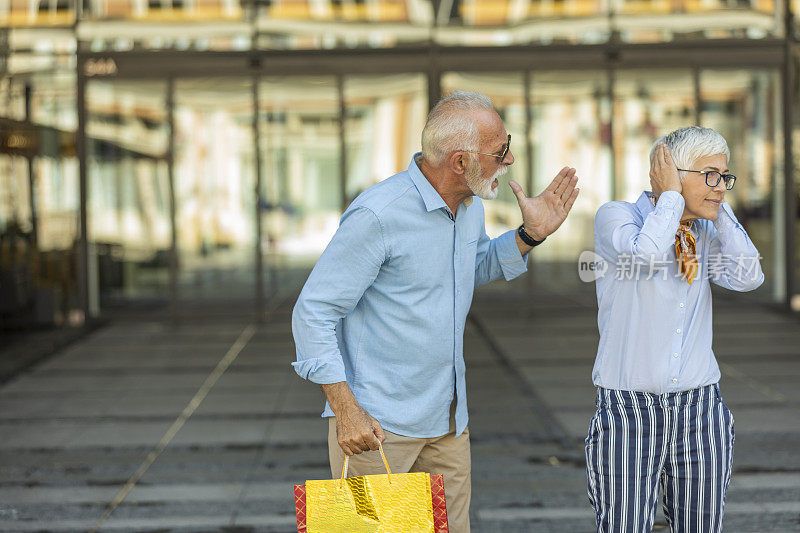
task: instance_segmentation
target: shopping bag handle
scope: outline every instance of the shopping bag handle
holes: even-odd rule
[[[392,473],[389,466],[383,450],[381,442],[379,445],[379,450],[385,467],[388,475],[389,483],[391,483],[391,477]],[[342,474],[340,481],[340,486],[345,478],[347,477],[347,473],[349,464],[349,457],[346,454],[343,467]]]

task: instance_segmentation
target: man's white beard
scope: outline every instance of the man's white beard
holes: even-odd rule
[[[499,186],[493,189],[492,185],[495,179],[505,174],[508,170],[508,165],[501,165],[497,172],[488,179],[482,179],[481,176],[482,169],[479,163],[475,160],[474,165],[469,166],[466,173],[466,178],[467,184],[472,192],[477,196],[486,200],[492,200],[496,198],[499,191]]]

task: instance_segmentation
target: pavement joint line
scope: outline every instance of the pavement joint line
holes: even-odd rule
[[[549,440],[555,442],[564,449],[569,449],[573,447],[567,432],[548,407],[539,396],[532,385],[524,378],[523,374],[516,369],[514,364],[501,348],[476,314],[470,312],[468,319],[478,331],[479,335],[488,346],[498,362],[516,384],[518,389],[527,399],[534,412],[538,416],[549,435]]]
[[[248,472],[244,482],[240,486],[239,491],[229,523],[231,527],[235,526],[245,501],[245,495],[247,491],[255,481],[255,474],[261,464],[267,448],[267,442],[275,424],[277,416],[268,419],[264,432],[262,445],[259,449],[253,462],[253,466]],[[287,399],[289,388],[293,382],[291,380],[285,379],[280,388],[279,397],[276,408],[277,414],[281,414]]]
[[[228,351],[219,362],[217,366],[206,379],[197,392],[164,435],[160,441],[109,504],[101,518],[96,522],[90,531],[95,533],[111,515],[118,506],[169,444],[178,432],[199,406],[216,382],[244,348],[256,331],[254,324],[248,324]]]

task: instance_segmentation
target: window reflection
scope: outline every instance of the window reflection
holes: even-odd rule
[[[344,94],[347,113],[345,125],[347,170],[346,175],[347,204],[368,187],[408,167],[413,154],[420,150],[421,133],[427,113],[427,92],[426,81],[422,73],[392,76],[354,76],[345,78]]]
[[[692,71],[688,70],[661,70],[623,71],[618,73],[615,80],[614,120],[613,124],[614,136],[616,175],[613,198],[633,202],[643,190],[650,190],[649,175],[649,155],[653,142],[661,136],[681,127],[696,123],[695,111],[695,91]]]
[[[531,86],[532,122],[531,134],[534,164],[534,193],[538,194],[547,187],[559,170],[565,166],[576,167],[581,191],[568,218],[559,230],[558,237],[535,254],[534,260],[539,262],[576,260],[581,251],[593,249],[593,218],[598,207],[612,198],[610,119],[610,100],[608,94],[608,74],[602,70],[581,72],[533,72]]]
[[[336,79],[332,77],[265,77],[260,80],[259,111],[261,130],[261,153],[263,169],[261,199],[264,230],[263,246],[268,266],[286,265],[289,257],[308,262],[318,257],[338,227],[342,203],[340,156],[339,100]]]
[[[171,244],[168,204],[168,189],[166,159],[168,129],[166,122],[166,83],[139,81],[92,81],[87,86],[87,174],[89,197],[88,219],[89,239],[97,256],[100,293],[101,297],[156,295],[167,287],[168,255]]]
[[[494,237],[519,224],[521,220],[517,201],[507,182],[512,179],[526,188],[528,159],[524,140],[526,136],[524,81],[523,73],[450,73],[442,76],[442,87],[445,94],[455,90],[464,90],[477,91],[485,94],[491,98],[504,123],[506,129],[512,136],[511,151],[515,158],[514,164],[510,166],[507,174],[499,178],[499,193],[495,200],[483,202],[486,216],[486,230],[489,235]]]
[[[78,324],[83,320],[77,312],[78,305],[76,260],[77,255],[79,196],[77,164],[73,132],[58,129],[39,121],[39,94],[47,91],[45,75],[26,78],[5,77],[3,84],[7,92],[2,99],[5,118],[0,117],[0,326],[13,328],[33,324],[43,325]],[[68,109],[75,99],[56,90],[50,94],[55,106]],[[62,78],[63,72],[53,72],[54,81]]]
[[[194,297],[213,298],[252,294],[254,285],[255,200],[254,193],[255,162],[252,129],[253,104],[251,78],[202,78],[177,80],[175,86],[175,179],[180,277],[183,292]],[[223,285],[227,294],[219,293]]]
[[[771,286],[776,295],[782,295],[785,289],[781,282],[784,278],[784,258],[780,239],[776,240],[783,222],[784,191],[780,185],[782,166],[782,149],[779,132],[781,127],[779,83],[777,73],[766,71],[736,70],[732,71],[702,70],[700,77],[702,106],[701,113],[702,125],[716,129],[725,136],[731,151],[730,169],[738,178],[734,189],[726,193],[726,199],[735,210],[738,220],[744,225],[763,258],[761,267],[765,270],[767,286],[778,280],[779,284]]]

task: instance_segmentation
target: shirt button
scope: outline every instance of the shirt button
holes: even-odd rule
[[[679,305],[682,309],[685,305],[682,301]]]
[[[677,383],[678,382],[677,378],[673,378],[673,383]]]
[[[681,333],[681,329],[679,327],[676,331],[676,333],[680,334]]]
[[[673,356],[674,358],[678,358],[679,356],[679,354],[678,353],[674,353]]]

